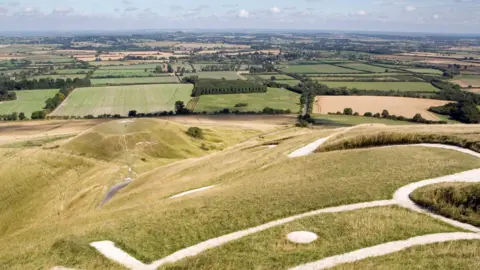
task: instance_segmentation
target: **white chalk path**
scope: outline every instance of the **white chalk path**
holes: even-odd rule
[[[94,247],[101,253],[108,258],[121,264],[128,268],[137,270],[150,269],[156,269],[161,266],[170,263],[176,262],[185,258],[197,255],[202,252],[220,246],[224,244],[267,229],[288,223],[298,219],[318,215],[324,213],[337,213],[382,206],[387,206],[396,204],[393,200],[387,200],[383,201],[379,201],[347,205],[322,209],[274,221],[255,227],[214,238],[178,251],[160,260],[156,261],[149,265],[141,264],[133,264],[139,261],[132,257],[115,246],[112,242],[108,241],[95,242],[91,244]]]
[[[170,197],[170,199],[181,197],[194,193],[195,193],[210,189],[216,186],[217,185],[213,185],[211,186],[203,187],[201,188],[188,191],[181,193],[178,194]]]
[[[480,234],[472,233],[464,233],[458,232],[456,233],[447,233],[433,234],[415,237],[405,240],[396,241],[382,244],[371,247],[361,249],[340,255],[325,258],[316,262],[310,263],[292,268],[289,270],[316,270],[330,268],[341,264],[354,262],[368,258],[382,256],[401,251],[408,248],[420,245],[425,245],[429,244],[460,240],[480,240]]]
[[[205,251],[258,232],[274,227],[288,223],[292,221],[325,213],[337,213],[375,207],[393,205],[398,205],[418,212],[422,212],[462,229],[479,232],[478,228],[474,227],[470,225],[430,213],[416,206],[414,202],[410,200],[409,196],[414,190],[427,185],[448,182],[480,182],[480,169],[474,170],[428,180],[425,180],[402,187],[395,192],[393,200],[376,201],[321,209],[314,211],[289,217],[244,230],[239,231],[208,240],[178,251],[149,265],[141,263],[137,264],[139,261],[129,255],[116,247],[109,241],[96,242],[91,244],[101,253],[105,256],[131,269],[155,269],[168,263],[173,263],[189,257],[195,256]],[[478,157],[480,157],[478,153],[465,149],[453,146],[433,144],[415,144],[414,146],[419,146],[441,148],[458,151]],[[297,156],[301,156],[311,154],[316,149],[310,143],[307,147],[303,147],[301,152],[295,151]],[[429,243],[441,242],[451,240],[444,240],[439,233],[435,239],[429,239]],[[447,239],[456,240],[462,240],[464,235],[457,234],[453,234]],[[318,147],[330,137],[314,141],[314,146]],[[336,256],[342,261],[343,256],[348,257],[350,253]],[[401,247],[398,241],[391,245]],[[412,245],[417,245],[422,242],[414,241]]]
[[[346,128],[340,128],[335,130],[339,130],[339,132],[337,132],[327,137],[319,139],[295,151],[288,155],[289,158],[295,158],[310,155],[314,153],[314,151],[322,145],[331,138],[347,132],[352,130],[353,129],[362,127],[367,126],[375,126],[375,124],[361,124],[363,125],[359,125]]]

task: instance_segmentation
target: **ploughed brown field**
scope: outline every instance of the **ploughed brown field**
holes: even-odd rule
[[[436,106],[440,106],[449,103],[449,101],[436,100],[399,97],[360,96],[317,96],[314,105],[314,113],[319,114],[335,113],[339,111],[343,112],[344,108],[352,108],[353,111],[362,115],[366,112],[377,113],[381,113],[384,109],[389,111],[390,115],[402,116],[412,118],[415,114],[420,113],[422,117],[428,120],[440,120],[433,114],[427,111],[429,107]]]

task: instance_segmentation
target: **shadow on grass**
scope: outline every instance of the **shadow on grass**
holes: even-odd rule
[[[314,125],[321,125],[333,127],[350,127],[355,125],[344,123],[338,122],[333,120],[321,118],[314,118]]]

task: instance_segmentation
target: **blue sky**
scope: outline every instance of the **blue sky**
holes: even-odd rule
[[[231,0],[227,1],[211,0],[176,0],[172,1],[152,0],[0,0],[0,31],[39,30],[112,30],[157,29],[241,28],[246,29],[304,29],[343,30],[423,32],[480,33],[480,0],[349,0]]]

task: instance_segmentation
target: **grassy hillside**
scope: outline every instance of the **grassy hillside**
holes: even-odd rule
[[[445,216],[464,222],[469,223],[475,226],[480,226],[480,184],[456,183],[451,183],[447,184],[435,185],[425,187],[415,191],[411,196],[412,200],[426,208],[427,208],[441,215]]]
[[[322,208],[375,200],[391,199],[393,192],[401,186],[421,180],[446,175],[480,167],[480,159],[450,150],[413,147],[402,147],[329,152],[291,159],[287,154],[317,139],[330,135],[336,131],[329,129],[299,129],[282,125],[283,130],[273,129],[266,135],[248,125],[233,124],[229,127],[207,126],[198,121],[205,134],[204,139],[193,139],[184,133],[189,127],[165,121],[135,119],[134,122],[113,121],[96,127],[74,138],[39,147],[27,148],[0,149],[0,198],[3,203],[0,207],[0,269],[49,269],[56,265],[80,269],[121,269],[87,245],[93,241],[110,240],[140,260],[147,262],[159,259],[178,250],[218,236],[255,226],[274,220]],[[211,259],[202,255],[193,261],[208,269],[231,265],[232,270],[252,266],[249,260],[265,268],[292,266],[297,263],[386,241],[427,233],[451,231],[451,227],[427,217],[397,208],[387,207],[334,215],[317,216],[266,231],[210,251]],[[294,229],[313,230],[321,234],[321,240],[312,246],[298,246],[285,242],[284,233]],[[132,167],[136,173],[134,182],[120,192],[102,208],[97,207],[109,187],[122,181],[127,174],[127,167]],[[170,200],[171,195],[211,185],[218,185],[206,191]],[[251,251],[250,247],[268,250],[270,260]],[[351,131],[355,137],[360,132],[376,132],[376,127],[369,127]],[[472,131],[460,125],[458,131],[469,137]],[[432,126],[421,126],[428,131]],[[188,265],[179,261],[179,267]],[[422,128],[410,126],[413,130]],[[226,258],[221,254],[230,253]]]

